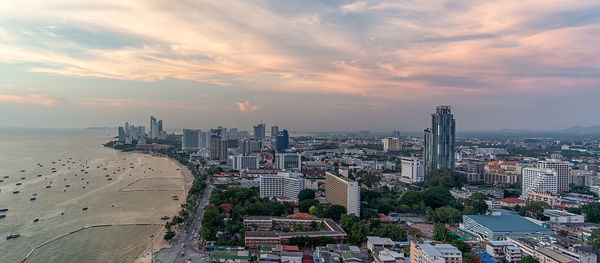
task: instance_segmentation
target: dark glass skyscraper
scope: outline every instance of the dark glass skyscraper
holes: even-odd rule
[[[431,129],[426,129],[424,132],[424,157],[425,173],[426,177],[430,171],[444,167],[454,169],[455,151],[455,120],[452,115],[450,106],[438,106],[436,109],[436,113],[431,114]]]
[[[278,152],[280,152],[288,148],[289,140],[289,138],[288,131],[285,129],[277,133],[276,142],[276,148]]]

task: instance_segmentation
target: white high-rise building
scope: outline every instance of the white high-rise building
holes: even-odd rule
[[[528,192],[532,191],[539,192],[544,192],[557,193],[558,189],[558,177],[556,171],[549,169],[544,169],[528,167],[522,169],[522,174],[523,178],[522,187],[523,194],[526,196]]]
[[[382,139],[383,147],[383,151],[386,152],[393,152],[402,151],[402,140],[399,138],[393,138],[390,137]]]
[[[567,191],[570,189],[569,186],[573,181],[571,175],[571,170],[569,164],[570,162],[551,159],[544,161],[538,161],[537,168],[544,169],[551,169],[557,172],[558,187],[558,191]]]
[[[306,184],[305,179],[301,177],[303,175],[300,173],[284,172],[280,172],[276,175],[260,175],[260,197],[265,198],[285,197],[290,199],[297,200],[299,192],[306,188]]]
[[[415,157],[402,157],[401,160],[402,170],[402,174],[400,180],[405,183],[415,183],[424,181],[424,174],[423,159]]]
[[[288,170],[296,170],[300,171],[301,169],[301,155],[296,153],[278,153],[275,157],[275,168],[277,169]]]
[[[249,169],[259,169],[260,157],[260,156],[253,155],[255,156],[234,155],[236,156],[233,156],[233,166],[232,168],[239,171],[244,172]]]

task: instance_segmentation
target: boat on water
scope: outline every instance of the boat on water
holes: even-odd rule
[[[46,188],[51,188],[51,186],[49,185],[47,185]]]
[[[167,220],[171,218],[168,216],[164,216],[160,218],[162,219],[160,220]]]
[[[7,239],[12,239],[20,237],[20,235],[18,234],[9,234],[6,239],[9,240]]]
[[[39,218],[34,218],[33,222],[38,222],[39,220]]]
[[[173,198],[171,199],[175,200],[179,200],[178,196],[175,195],[171,197]]]
[[[70,184],[67,184],[66,187],[70,187]]]
[[[106,179],[109,181],[111,181],[113,179],[109,177],[109,178]]]
[[[4,182],[4,180],[0,179],[0,182]]]
[[[4,214],[0,214],[0,218],[4,218],[7,216]]]
[[[19,186],[23,184],[19,182],[20,183],[16,183],[17,186]]]
[[[89,209],[87,208],[89,207],[83,207],[82,210],[84,210],[84,211]]]
[[[20,191],[13,191],[13,194],[17,194],[21,192]]]
[[[20,172],[25,172],[27,170],[20,170]]]
[[[3,178],[9,178],[9,176],[3,176]]]
[[[60,214],[63,215],[64,215],[64,211],[61,211]]]
[[[31,194],[34,196],[37,196],[37,192],[35,192]]]
[[[0,208],[0,212],[4,212],[8,211],[8,208],[2,208],[1,210]]]
[[[42,175],[43,174],[38,174],[37,177],[41,177]]]
[[[27,179],[24,177],[19,178],[22,180],[23,180]]]
[[[29,201],[34,201],[38,198],[35,197],[33,197],[29,199],[31,200]]]

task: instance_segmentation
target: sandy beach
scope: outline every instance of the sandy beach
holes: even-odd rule
[[[151,253],[156,252],[164,248],[171,247],[171,243],[167,241],[163,238],[166,232],[166,230],[163,226],[158,233],[154,234],[154,238],[152,240],[140,255],[135,259],[134,263],[144,263],[152,261]],[[192,174],[190,170],[185,166],[174,160],[172,161],[176,162],[179,167],[184,180],[184,184],[185,192],[184,199],[187,198],[187,194],[192,185],[194,179]],[[163,158],[168,158],[167,156]]]

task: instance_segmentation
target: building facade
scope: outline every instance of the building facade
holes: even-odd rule
[[[410,245],[410,263],[462,263],[462,252],[455,247],[451,245],[447,244],[440,244],[434,245],[429,242],[419,243],[412,241]]]
[[[346,209],[348,215],[353,214],[360,217],[360,192],[358,182],[354,181],[351,181],[347,178],[340,177],[328,172],[327,171],[325,180],[326,188],[326,198],[329,203],[344,206]]]
[[[526,167],[522,169],[522,175],[523,179],[522,186],[522,191],[525,195],[531,191],[538,192],[542,192],[557,193],[558,189],[558,179],[557,174],[555,170]]]
[[[402,140],[399,138],[395,138],[390,137],[382,139],[383,147],[383,151],[386,152],[395,152],[402,151]]]
[[[236,155],[234,156],[233,157],[233,163],[232,168],[241,172],[244,172],[249,169],[259,169],[260,165],[260,156],[252,156]]]
[[[445,167],[452,169],[455,167],[455,121],[450,106],[438,106],[436,109],[436,113],[431,114],[431,128],[424,131],[424,163],[425,167],[424,171],[426,175],[433,170]]]
[[[280,172],[276,175],[260,175],[260,196],[263,198],[268,198],[285,197],[289,199],[297,200],[299,192],[306,188],[306,184],[305,180],[300,173]]]
[[[182,139],[182,150],[185,151],[189,151],[198,150],[200,145],[199,143],[200,139],[199,130],[185,129],[183,129]]]
[[[301,163],[302,163],[300,154],[294,153],[279,153],[275,155],[275,169],[288,170],[293,170],[300,171],[301,169]]]
[[[557,187],[558,191],[569,191],[569,186],[573,181],[571,175],[571,170],[569,164],[569,162],[552,159],[544,161],[538,161],[537,165],[539,169],[550,169],[555,171],[557,176]]]
[[[265,140],[266,134],[266,124],[262,123],[259,124],[253,127],[254,135],[255,140]]]
[[[402,173],[400,181],[410,184],[411,183],[415,183],[424,181],[424,174],[423,159],[415,157],[402,157],[401,160],[402,169]]]

